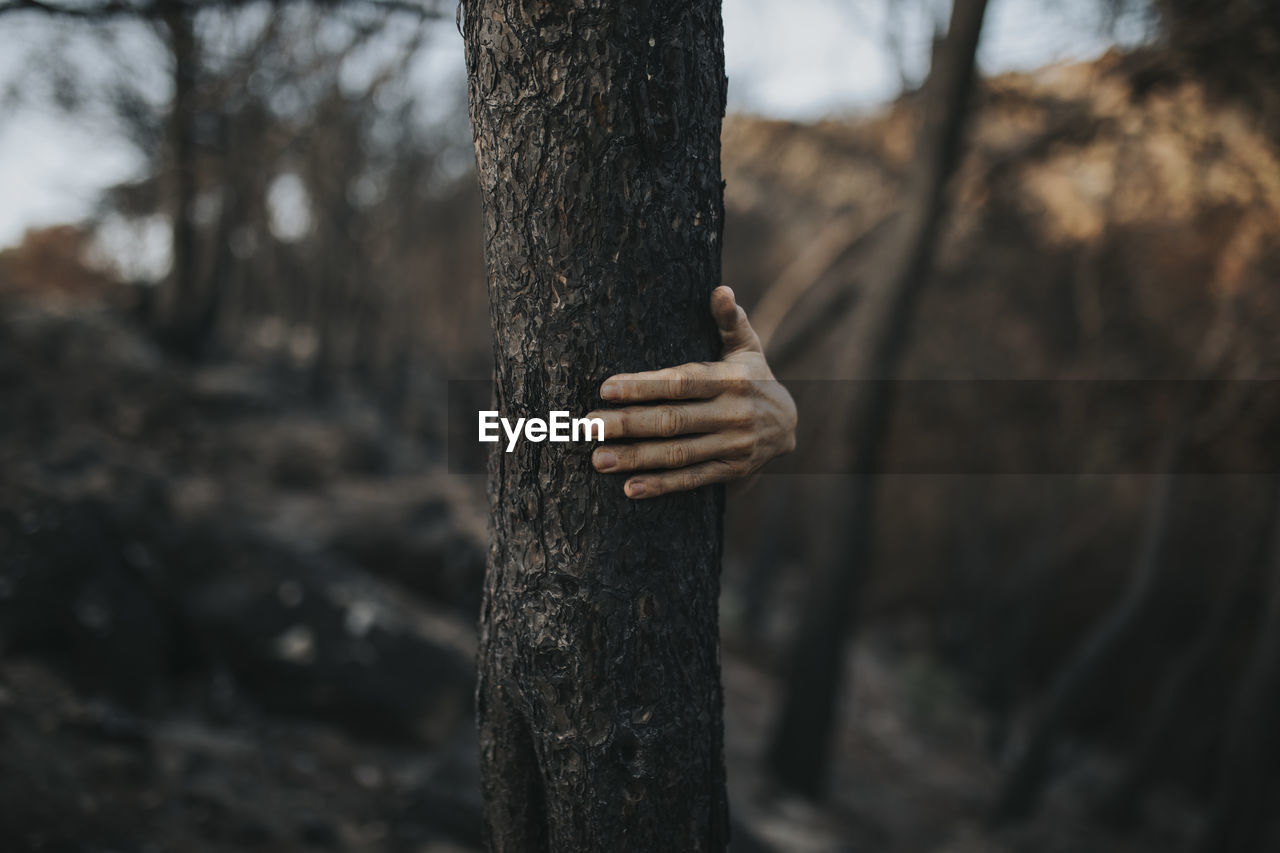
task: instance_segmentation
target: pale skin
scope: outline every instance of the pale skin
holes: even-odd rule
[[[719,361],[690,363],[664,369],[611,376],[601,385],[600,398],[619,407],[590,413],[589,417],[603,419],[605,444],[593,451],[592,464],[601,473],[630,474],[624,483],[624,493],[632,499],[644,499],[750,477],[773,458],[794,451],[797,418],[795,402],[769,368],[760,341],[729,286],[719,286],[711,294],[711,309],[722,339],[723,355]]]

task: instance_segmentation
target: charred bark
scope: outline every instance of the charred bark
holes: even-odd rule
[[[470,111],[482,195],[498,407],[506,416],[544,416],[549,409],[582,414],[599,405],[598,386],[608,375],[718,357],[718,337],[707,306],[719,276],[723,212],[719,135],[726,97],[719,2],[619,4],[596,0],[565,4],[470,0],[464,4]],[[482,612],[478,705],[488,845],[494,851],[722,851],[728,834],[718,656],[717,615],[723,498],[719,487],[632,503],[622,495],[622,479],[593,472],[587,445],[528,443],[490,458],[489,491],[493,532]]]
[[[767,755],[768,770],[779,784],[813,797],[824,787],[844,658],[844,639],[872,545],[877,477],[873,476],[887,432],[891,403],[892,382],[859,382],[859,392],[834,422],[843,425],[845,432],[827,436],[824,446],[848,453],[852,476],[845,500],[833,502],[826,528],[838,532],[820,563],[829,569],[812,586],[805,604],[804,618],[791,650],[782,712]],[[893,376],[908,339],[916,298],[930,269],[950,178],[958,164],[974,71],[974,62],[987,0],[955,0],[949,32],[939,45],[923,93],[924,101],[912,176],[901,214],[878,254],[836,361],[852,378],[882,380]]]

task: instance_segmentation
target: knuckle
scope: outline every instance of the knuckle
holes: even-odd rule
[[[682,420],[679,410],[670,406],[662,406],[657,413],[657,426],[660,434],[666,436],[673,436],[679,434]]]
[[[731,426],[745,430],[751,428],[755,421],[754,410],[749,407],[744,407],[733,412],[730,419]]]
[[[690,455],[686,446],[681,443],[677,443],[670,446],[667,451],[666,457],[666,461],[669,467],[676,468],[684,467],[688,464]]]

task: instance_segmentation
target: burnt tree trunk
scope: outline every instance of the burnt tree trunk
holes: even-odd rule
[[[505,417],[544,416],[549,409],[583,414],[599,405],[598,385],[612,373],[718,358],[718,336],[708,308],[710,292],[719,281],[723,211],[719,133],[726,99],[720,7],[714,0],[620,4],[597,0],[560,4],[470,0],[464,3],[470,111],[482,195],[497,404]],[[709,851],[724,849],[728,834],[718,656],[717,615],[723,498],[718,487],[633,503],[624,497],[621,478],[596,474],[589,466],[589,445],[521,442],[512,453],[494,452],[488,473],[492,535],[481,620],[480,676],[477,692],[488,845],[494,851]]]
[[[1226,727],[1214,805],[1202,834],[1193,849],[1198,853],[1251,853],[1274,848],[1267,845],[1268,830],[1274,819],[1275,758],[1280,742],[1276,729],[1276,715],[1280,708],[1280,512],[1276,513],[1272,531],[1273,543],[1269,557],[1268,590],[1249,664],[1240,681]]]
[[[970,93],[973,87],[975,57],[987,0],[955,0],[947,36],[939,43],[924,91],[913,169],[900,215],[879,252],[836,358],[849,377],[861,380],[839,417],[832,420],[845,431],[824,437],[824,443],[853,471],[844,501],[829,505],[826,528],[835,534],[820,562],[828,568],[806,595],[804,614],[790,653],[783,707],[765,759],[771,776],[784,787],[815,797],[825,785],[844,659],[844,642],[850,615],[871,552],[875,520],[876,469],[887,433],[892,387],[891,378],[906,347],[916,298],[930,270],[950,179],[959,160]]]
[[[160,6],[160,19],[168,41],[172,62],[173,96],[169,121],[169,142],[173,173],[172,259],[166,298],[161,301],[161,339],[178,354],[194,358],[201,349],[204,342],[193,339],[193,323],[199,309],[198,267],[196,254],[197,230],[193,211],[197,187],[194,118],[197,75],[199,63],[192,11],[180,0],[165,0]]]
[[[1167,567],[1164,552],[1173,527],[1173,511],[1179,484],[1177,470],[1182,444],[1181,437],[1174,437],[1166,453],[1166,471],[1155,479],[1147,507],[1141,539],[1132,575],[1124,592],[1090,630],[1080,645],[1055,676],[1019,750],[1011,762],[1000,787],[992,819],[995,824],[1024,819],[1035,811],[1051,774],[1053,753],[1061,735],[1114,655],[1133,635],[1147,611]]]
[[[1143,800],[1170,753],[1177,745],[1180,715],[1187,706],[1194,705],[1197,691],[1201,691],[1203,677],[1215,660],[1219,660],[1238,618],[1247,568],[1255,562],[1264,561],[1268,556],[1274,512],[1268,512],[1258,547],[1245,558],[1231,558],[1211,609],[1201,625],[1194,640],[1172,667],[1144,720],[1144,726],[1120,774],[1100,799],[1096,811],[1100,820],[1115,830],[1130,830],[1139,822]]]

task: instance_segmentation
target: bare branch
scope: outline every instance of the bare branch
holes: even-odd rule
[[[126,0],[101,0],[92,3],[54,2],[47,0],[1,0],[0,15],[11,12],[36,12],[52,16],[85,20],[100,20],[116,18],[149,18],[157,16],[165,4],[159,0],[146,0],[142,2],[130,2]],[[361,6],[390,14],[412,15],[424,20],[445,18],[444,2],[418,2],[414,0],[309,0],[319,7]],[[189,11],[215,7],[236,8],[250,5],[257,0],[188,0],[179,4]],[[303,0],[274,0],[274,5],[280,6],[307,1]]]
[[[47,15],[88,20],[97,20],[120,17],[144,17],[155,12],[156,2],[132,3],[125,0],[109,0],[88,4],[66,4],[45,2],[45,0],[6,0],[0,3],[0,14],[22,11],[40,12]]]

